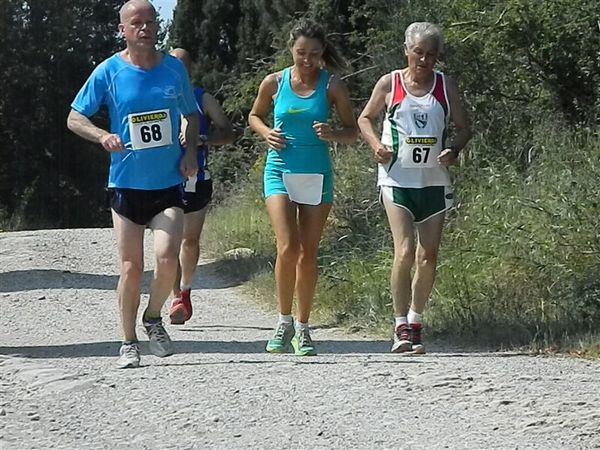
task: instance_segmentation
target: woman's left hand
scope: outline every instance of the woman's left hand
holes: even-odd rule
[[[313,122],[313,128],[320,139],[326,141],[332,141],[334,138],[334,133],[329,124],[320,122]]]

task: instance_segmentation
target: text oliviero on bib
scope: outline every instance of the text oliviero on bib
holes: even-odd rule
[[[170,113],[168,109],[136,113],[127,115],[132,146],[133,150],[140,150],[157,147],[172,145],[172,127]]]

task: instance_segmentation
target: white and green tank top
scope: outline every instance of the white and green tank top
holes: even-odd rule
[[[434,81],[431,89],[427,94],[418,97],[409,93],[405,85],[401,70],[391,72],[392,86],[390,100],[384,119],[381,142],[393,149],[392,159],[387,164],[378,164],[378,185],[414,188],[420,188],[430,186],[451,186],[450,175],[446,167],[440,165],[437,159],[443,148],[450,111],[444,75],[440,72],[434,71]]]

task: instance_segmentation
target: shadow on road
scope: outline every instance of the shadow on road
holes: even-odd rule
[[[96,342],[43,346],[0,346],[0,355],[17,355],[32,358],[64,358],[116,356],[121,342],[113,341],[105,341],[103,342]],[[250,354],[265,353],[265,346],[266,340],[252,341],[203,341],[180,340],[174,341],[175,353],[197,353]],[[317,340],[319,354],[375,354],[388,353],[388,341],[363,341],[341,340]],[[142,350],[145,354],[147,342],[141,341]]]
[[[107,275],[86,273],[55,269],[32,269],[0,272],[0,292],[16,292],[33,290],[56,289],[82,289],[115,290],[118,282],[118,274]],[[259,264],[251,265],[234,261],[215,261],[199,265],[195,277],[195,281],[192,286],[193,289],[223,289],[237,286],[248,280],[259,268]],[[142,284],[142,294],[148,294],[153,274],[151,269],[144,272]]]
[[[34,358],[50,359],[58,358],[103,357],[113,357],[117,355],[120,345],[119,341],[105,341],[84,343],[43,346],[0,346],[0,355],[7,355]],[[265,349],[266,340],[242,341],[225,341],[179,340],[174,342],[175,354],[228,354],[235,355],[266,354]],[[389,341],[377,340],[370,341],[356,340],[317,340],[319,355],[391,355],[389,351]],[[437,358],[458,357],[501,357],[528,356],[530,353],[522,352],[463,351],[456,349],[438,348],[431,346],[429,354],[420,357],[433,356]],[[141,341],[141,349],[143,354],[149,354],[147,350],[147,341]],[[402,358],[404,355],[395,355],[394,357]],[[309,360],[312,358],[308,357],[301,360]]]
[[[84,289],[115,290],[118,282],[118,275],[93,274],[73,272],[65,270],[49,269],[33,269],[31,270],[19,270],[0,273],[0,292],[13,292],[33,290],[56,289]],[[145,279],[152,275],[145,273]]]

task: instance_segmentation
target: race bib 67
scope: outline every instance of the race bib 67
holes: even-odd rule
[[[441,144],[436,137],[418,136],[407,136],[400,145],[399,158],[402,167],[409,168],[431,168],[439,166],[437,159],[441,151]]]

